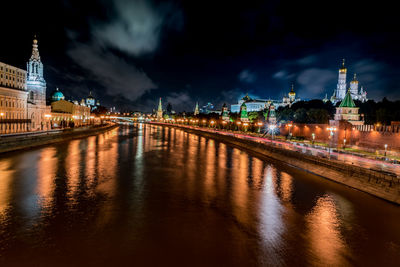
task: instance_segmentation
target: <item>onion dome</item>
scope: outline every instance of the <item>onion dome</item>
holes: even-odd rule
[[[62,92],[58,90],[60,89],[56,88],[56,91],[52,94],[51,99],[53,101],[55,101],[64,100],[65,98]]]

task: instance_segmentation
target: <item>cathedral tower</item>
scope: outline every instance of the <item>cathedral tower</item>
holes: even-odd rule
[[[353,98],[358,99],[358,82],[356,76],[356,74],[354,74],[354,78],[353,79],[350,83],[350,92]]]
[[[340,99],[344,99],[346,94],[346,78],[347,70],[345,66],[345,60],[343,59],[342,65],[339,71],[338,81],[336,93],[336,98],[342,100]]]
[[[27,90],[29,93],[28,97],[28,101],[33,104],[40,105],[45,105],[46,101],[46,82],[43,76],[43,65],[40,58],[38,47],[38,42],[35,36],[33,41],[32,50],[32,54],[27,64]]]
[[[27,75],[26,82],[28,94],[28,118],[31,122],[28,128],[29,131],[44,130],[50,129],[49,114],[50,116],[50,106],[46,106],[46,82],[43,76],[43,65],[40,58],[38,47],[38,42],[35,36],[33,41],[32,50],[32,54],[27,64]]]

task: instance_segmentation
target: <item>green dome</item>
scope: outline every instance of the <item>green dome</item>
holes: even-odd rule
[[[63,100],[65,98],[62,92],[61,93],[58,89],[58,87],[54,93],[53,92],[51,99],[52,97],[52,101],[56,101]]]

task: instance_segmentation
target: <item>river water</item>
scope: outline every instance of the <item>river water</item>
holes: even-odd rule
[[[139,124],[135,126],[122,126],[104,134],[21,152],[10,153],[0,156],[0,266],[187,266],[400,266],[400,207],[347,187],[323,179],[215,141],[179,130],[150,125]]]

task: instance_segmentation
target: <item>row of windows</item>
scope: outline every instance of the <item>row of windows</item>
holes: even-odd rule
[[[6,67],[5,70],[5,72],[9,72],[11,74],[16,74],[21,76],[25,76],[25,75],[24,73],[13,70]],[[1,73],[3,70],[3,66],[1,66],[0,69]]]
[[[1,112],[0,115],[0,119],[26,119],[26,117],[23,112]]]
[[[5,75],[5,79],[9,80],[8,79],[11,81],[11,78],[12,78],[12,81],[15,81],[15,77],[8,77],[9,76]],[[17,82],[25,82],[25,80],[21,78],[22,79],[18,78],[17,77]],[[2,79],[3,78],[3,74],[0,74],[0,78]]]
[[[0,107],[4,107],[17,108],[24,108],[25,106],[23,101],[17,101],[17,102],[9,100],[0,100]]]

